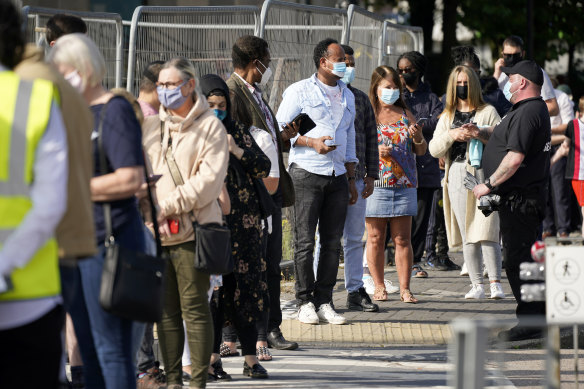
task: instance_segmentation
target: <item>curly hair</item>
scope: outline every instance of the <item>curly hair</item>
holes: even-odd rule
[[[455,66],[470,64],[472,64],[474,68],[480,69],[480,61],[476,53],[474,48],[471,46],[459,46],[451,48],[451,57],[453,61]]]
[[[400,60],[404,58],[411,62],[413,66],[418,72],[419,78],[421,79],[425,73],[428,61],[424,55],[416,51],[410,51],[400,55],[396,63],[396,67],[399,67]]]
[[[21,17],[20,13],[10,0],[0,0],[0,63],[10,69],[12,69],[21,61],[24,50],[25,41],[21,28]]]
[[[268,44],[264,39],[249,35],[238,38],[232,48],[232,59],[234,68],[241,69],[245,68],[249,63],[255,60],[260,60],[260,61],[268,55]]]
[[[314,63],[317,69],[320,67],[320,59],[324,57],[325,58],[329,57],[328,49],[331,44],[338,44],[337,40],[330,38],[326,38],[318,43],[314,48],[313,57]]]

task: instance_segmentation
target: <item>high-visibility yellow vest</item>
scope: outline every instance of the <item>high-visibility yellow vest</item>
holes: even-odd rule
[[[57,93],[51,82],[43,80],[36,80],[32,82],[22,80],[11,71],[1,71],[0,76],[0,84],[2,88],[0,95],[0,248],[9,236],[22,222],[31,208],[30,187],[34,180],[34,167],[36,150],[49,122],[51,104]],[[60,293],[57,241],[52,237],[38,250],[27,265],[14,271],[10,276],[15,288],[9,292],[0,294],[0,302],[41,298],[55,296]]]

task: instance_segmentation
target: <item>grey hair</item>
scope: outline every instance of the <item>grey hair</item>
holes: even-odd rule
[[[195,94],[202,94],[201,90],[199,86],[199,81],[197,76],[196,71],[192,63],[187,58],[181,57],[176,57],[171,59],[164,63],[161,70],[163,69],[174,68],[178,70],[180,74],[183,81],[186,81],[191,79],[195,79]]]

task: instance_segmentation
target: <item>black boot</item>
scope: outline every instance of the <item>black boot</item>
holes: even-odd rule
[[[298,343],[286,340],[283,336],[279,328],[275,330],[271,331],[267,334],[267,341],[270,347],[281,350],[293,350],[298,348]]]
[[[369,312],[377,312],[379,309],[378,305],[373,303],[372,302],[368,294],[366,293],[364,288],[361,288],[357,291],[348,293],[347,300],[347,308],[351,310],[355,310]]]

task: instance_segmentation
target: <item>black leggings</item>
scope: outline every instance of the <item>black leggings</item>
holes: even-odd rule
[[[241,320],[236,320],[235,325],[222,328],[224,315],[223,314],[223,308],[219,297],[222,292],[220,289],[213,292],[213,296],[210,304],[211,312],[213,318],[214,332],[213,353],[219,353],[223,333],[223,338],[228,342],[236,342],[238,337],[240,340],[243,355],[256,355],[256,344],[258,337],[258,332],[256,328],[257,321],[253,321],[248,323]]]

